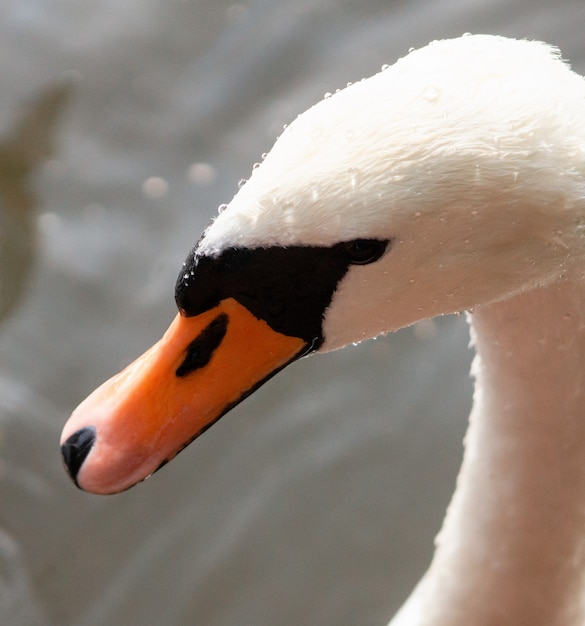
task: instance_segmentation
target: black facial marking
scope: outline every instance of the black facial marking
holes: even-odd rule
[[[231,297],[247,308],[253,315],[269,324],[273,330],[287,335],[302,338],[314,351],[323,343],[322,328],[323,317],[339,282],[347,272],[350,265],[363,265],[377,261],[388,248],[389,239],[357,239],[329,246],[301,246],[258,248],[231,248],[214,257],[200,255],[195,247],[184,264],[176,283],[175,298],[180,311],[187,316],[194,316],[216,306],[221,300]]]
[[[206,366],[209,362],[214,352],[220,345],[226,333],[229,320],[227,314],[221,313],[206,326],[197,338],[192,341],[187,348],[186,355],[183,361],[175,372],[177,377],[183,377],[196,370]]]

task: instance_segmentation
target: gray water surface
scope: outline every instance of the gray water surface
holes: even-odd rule
[[[585,4],[575,1],[349,0],[253,0],[249,2],[154,0],[68,2],[64,0],[0,1],[0,245],[2,302],[14,305],[0,328],[0,624],[13,626],[244,625],[384,625],[425,569],[457,473],[471,394],[467,330],[463,319],[444,319],[333,354],[305,359],[286,370],[228,415],[162,471],[131,491],[106,498],[76,491],[61,467],[57,438],[70,412],[88,393],[157,340],[174,315],[173,288],[179,266],[220,203],[227,202],[287,122],[327,93],[369,74],[431,40],[477,31],[541,39],[559,45],[578,71],[585,72]]]

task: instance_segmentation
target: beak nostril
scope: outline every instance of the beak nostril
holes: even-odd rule
[[[88,426],[80,429],[74,433],[62,444],[61,449],[65,465],[72,479],[78,487],[77,476],[79,470],[90,451],[96,439],[96,429],[92,426]]]

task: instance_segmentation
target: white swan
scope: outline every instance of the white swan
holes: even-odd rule
[[[260,167],[208,229],[186,262],[176,285],[180,313],[158,345],[80,404],[63,431],[63,452],[69,471],[79,487],[102,494],[122,490],[147,476],[277,370],[309,350],[327,351],[437,315],[468,310],[477,356],[474,365],[476,389],[462,470],[428,572],[392,626],[582,625],[585,621],[585,288],[583,277],[585,240],[585,81],[560,60],[558,51],[544,44],[489,36],[466,36],[434,43],[403,58],[393,66],[320,102],[288,127]]]

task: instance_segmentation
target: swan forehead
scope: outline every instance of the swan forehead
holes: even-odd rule
[[[437,42],[410,54],[373,77],[353,85],[325,99],[297,118],[282,134],[267,157],[207,231],[200,245],[204,252],[215,252],[229,246],[326,245],[359,237],[393,237],[393,230],[415,212],[441,210],[450,204],[465,203],[467,193],[475,203],[482,185],[502,189],[507,174],[516,174],[521,169],[534,172],[534,180],[525,186],[538,192],[543,183],[542,164],[554,161],[557,169],[575,170],[576,153],[583,163],[585,120],[580,109],[585,95],[585,82],[560,61],[558,50],[544,44],[482,35]],[[551,144],[557,152],[551,157]],[[481,167],[482,181],[476,175]],[[550,194],[551,181],[545,183]]]

